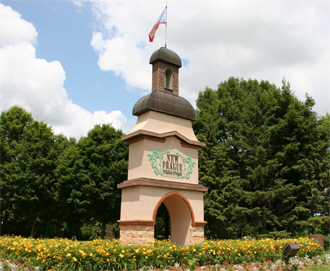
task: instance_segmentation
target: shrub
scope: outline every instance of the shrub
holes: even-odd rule
[[[330,250],[330,235],[325,235],[324,238],[324,246],[325,250]]]

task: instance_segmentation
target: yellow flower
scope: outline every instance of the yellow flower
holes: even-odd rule
[[[66,256],[66,257],[70,257],[71,255],[71,253],[67,253]]]
[[[118,256],[121,258],[125,257],[121,254]]]
[[[72,259],[75,263],[77,260],[74,256]]]

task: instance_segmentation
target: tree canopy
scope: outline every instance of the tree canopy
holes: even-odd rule
[[[206,142],[207,146],[199,151],[199,164],[200,182],[210,189],[205,195],[205,213],[207,224],[207,235],[220,238],[229,238],[283,231],[294,233],[300,233],[305,230],[314,232],[316,225],[323,227],[329,222],[329,115],[323,117],[319,120],[312,110],[315,101],[307,95],[305,102],[301,102],[294,96],[289,84],[283,81],[281,89],[265,81],[237,79],[232,77],[220,84],[217,90],[207,89],[199,94],[197,101],[197,120],[193,126],[199,140]]]
[[[266,81],[246,80],[232,77],[220,84],[216,90],[207,88],[199,94],[196,104],[197,119],[192,126],[199,140],[206,143],[206,147],[199,150],[199,182],[209,189],[204,195],[204,205],[206,225],[205,231],[206,237],[221,238],[239,238],[244,236],[277,235],[305,235],[309,233],[329,234],[330,162],[330,114],[320,117],[313,111],[314,101],[308,94],[304,102],[296,98],[287,81],[283,81],[280,88]],[[114,231],[120,210],[120,192],[116,185],[127,179],[128,157],[128,145],[120,139],[125,134],[109,125],[96,125],[85,138],[76,139],[54,134],[51,127],[33,119],[32,115],[22,108],[15,106],[1,113],[0,126],[0,175],[0,194],[1,212],[0,234],[13,234],[26,236],[69,237],[88,238],[97,235],[104,237],[107,230]],[[160,208],[157,219],[156,238],[163,238],[169,235],[169,219],[166,208]]]
[[[67,139],[64,135],[54,135],[53,130],[44,123],[34,120],[31,114],[20,107],[15,106],[10,109],[1,113],[0,131],[1,149],[1,161],[0,165],[1,181],[1,234],[16,234],[28,236],[69,236],[78,235],[83,223],[100,222],[102,226],[102,237],[104,237],[105,223],[114,223],[119,219],[120,199],[120,192],[117,188],[117,184],[127,179],[127,159],[128,151],[127,144],[119,139],[124,134],[110,125],[97,125],[89,132],[87,137],[81,138],[78,143],[74,138]]]
[[[109,125],[96,125],[88,134],[87,136],[80,139],[77,145],[71,146],[61,157],[58,172],[59,180],[58,184],[60,201],[63,201],[70,206],[68,214],[66,213],[67,219],[71,221],[73,230],[75,222],[86,219],[85,221],[92,219],[101,223],[102,232],[100,237],[104,238],[106,223],[115,223],[119,220],[120,202],[121,191],[117,188],[117,184],[127,179],[128,157],[128,151],[127,144],[120,139],[124,135],[120,130],[116,130]]]

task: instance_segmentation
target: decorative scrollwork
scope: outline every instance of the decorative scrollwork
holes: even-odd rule
[[[156,175],[168,176],[169,177],[185,178],[189,179],[194,167],[195,163],[189,155],[185,157],[185,156],[181,154],[177,151],[175,153],[171,153],[169,149],[163,152],[159,152],[158,150],[153,150],[153,153],[148,154],[150,162],[151,160],[151,165]],[[165,155],[168,159],[163,159]]]

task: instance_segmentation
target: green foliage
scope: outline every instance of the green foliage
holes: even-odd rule
[[[312,266],[311,268],[306,269],[306,271],[328,271],[329,269],[329,265],[314,265],[316,266]]]
[[[64,135],[54,135],[51,128],[45,124],[34,120],[31,115],[22,108],[15,106],[10,109],[1,113],[0,131],[1,153],[0,174],[1,196],[1,234],[17,234],[27,236],[66,236],[71,237],[80,235],[80,229],[83,223],[93,220],[101,225],[101,236],[104,237],[107,223],[114,223],[119,219],[120,201],[120,192],[117,188],[117,184],[127,179],[127,161],[128,151],[127,144],[121,141],[122,132],[114,129],[111,125],[97,125],[89,132],[87,137],[83,138],[77,143],[74,138],[67,139]]]
[[[123,133],[115,129],[109,125],[96,125],[88,134],[88,136],[80,139],[78,143],[70,145],[62,154],[59,160],[59,165],[56,171],[59,180],[58,185],[58,192],[59,202],[62,202],[66,208],[61,208],[62,215],[68,223],[70,236],[79,232],[80,225],[84,222],[89,223],[91,219],[100,223],[102,229],[100,237],[104,238],[106,231],[106,225],[109,223],[114,223],[119,219],[120,201],[120,191],[116,185],[127,179],[127,171],[128,149],[127,144],[121,140]]]
[[[267,238],[280,239],[286,239],[290,238],[291,234],[291,233],[288,232],[284,230],[285,231],[278,231],[270,232],[266,234],[261,234],[256,237],[259,239]]]
[[[170,219],[169,214],[164,204],[162,203],[158,209],[156,217],[156,224],[154,229],[154,233],[155,239],[160,240],[169,239],[170,237]]]
[[[88,134],[87,138],[82,138],[78,143],[79,150],[81,155],[82,171],[84,175],[81,180],[78,199],[86,202],[89,215],[102,224],[102,232],[101,237],[103,238],[105,234],[105,228],[107,223],[115,223],[119,218],[121,190],[117,189],[117,184],[127,179],[128,161],[128,152],[127,143],[121,141],[122,132],[115,129],[109,125],[96,125]]]
[[[55,269],[62,270],[121,270],[125,269],[132,270],[136,270],[149,267],[167,269],[174,266],[177,262],[177,266],[183,269],[192,268],[199,266],[209,266],[217,264],[232,264],[265,262],[283,260],[282,249],[287,243],[299,242],[300,249],[297,255],[300,259],[306,258],[307,254],[309,259],[319,255],[323,256],[323,252],[318,244],[307,238],[289,239],[282,239],[276,240],[272,239],[254,240],[214,240],[206,241],[201,244],[195,244],[188,246],[177,246],[172,244],[168,241],[157,241],[152,245],[123,245],[117,240],[96,240],[89,242],[81,242],[64,239],[48,239],[40,240],[17,237],[0,237],[0,254],[7,259],[11,260],[22,259],[27,263],[39,266],[41,270]]]
[[[244,236],[283,238],[289,236],[305,236],[310,233],[329,235],[330,163],[330,115],[318,117],[313,111],[314,101],[308,94],[304,102],[297,100],[288,83],[283,81],[281,88],[264,81],[238,79],[233,77],[220,84],[216,90],[206,88],[197,98],[197,119],[192,125],[199,140],[206,143],[206,148],[199,149],[199,181],[208,188],[204,198],[206,227],[205,231],[206,237],[223,238],[240,238]],[[96,125],[88,134],[78,142],[73,138],[68,139],[62,135],[54,135],[52,129],[42,122],[35,121],[30,113],[15,105],[9,110],[1,113],[0,128],[0,148],[1,160],[0,167],[1,233],[49,237],[55,236],[68,237],[77,236],[104,237],[110,226],[116,225],[120,209],[120,191],[116,186],[127,178],[128,145],[120,139],[123,135],[122,131],[114,129],[111,125]],[[169,236],[169,214],[160,208],[155,229],[156,237],[165,238]],[[119,229],[114,228],[115,237]]]
[[[96,239],[101,238],[102,234],[102,226],[100,222],[93,223],[91,222],[89,223],[84,223],[82,227],[81,226],[82,239],[85,240],[92,240]],[[113,224],[109,223],[110,224],[106,224],[105,233],[104,239],[108,239],[119,238],[119,226],[118,222]]]
[[[329,251],[330,249],[330,235],[325,235],[324,238],[324,247],[326,251]]]
[[[19,107],[14,107],[8,111],[1,114],[1,136],[1,194],[3,225],[2,232],[17,231],[30,232],[30,236],[35,236],[37,223],[43,220],[51,221],[54,217],[52,213],[54,204],[54,186],[55,182],[54,171],[56,167],[56,153],[54,136],[50,127],[43,123],[33,120],[32,116],[23,109]]]
[[[264,81],[238,79],[233,77],[220,84],[217,90],[207,89],[199,94],[197,101],[197,121],[192,125],[199,140],[206,143],[206,148],[199,150],[199,170],[200,182],[210,189],[205,194],[205,206],[206,234],[215,238],[238,238],[247,235],[254,236],[279,231],[297,234],[307,228],[312,233],[316,228],[323,230],[329,218],[329,123],[329,115],[318,119],[312,108],[315,102],[308,95],[304,103],[298,100],[293,94],[288,83],[284,81],[281,88]]]

